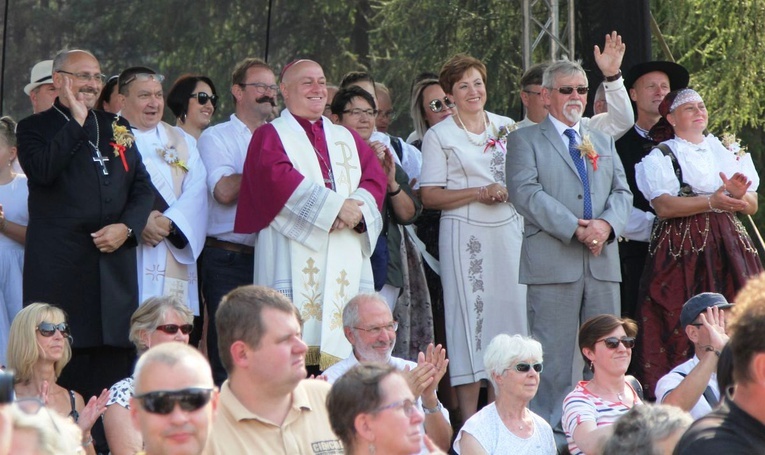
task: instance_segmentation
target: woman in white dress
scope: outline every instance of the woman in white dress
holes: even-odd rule
[[[476,412],[481,381],[488,377],[483,364],[483,351],[494,336],[503,332],[527,334],[526,286],[518,284],[519,257],[522,239],[523,220],[509,201],[505,181],[506,136],[515,124],[513,120],[484,111],[486,70],[482,62],[472,57],[460,54],[447,61],[441,69],[439,83],[457,108],[457,114],[442,121],[428,130],[423,140],[423,164],[421,178],[421,194],[424,207],[442,211],[439,238],[439,249],[444,297],[447,343],[450,359],[450,380],[456,391],[462,418],[467,419]]]
[[[543,353],[541,344],[535,340],[518,335],[499,334],[493,339],[486,350],[484,357],[484,364],[489,373],[490,381],[496,394],[496,401],[486,406],[468,420],[457,435],[453,448],[456,453],[462,455],[488,455],[495,454],[534,455],[556,455],[557,451],[551,426],[542,418],[528,409],[528,405],[537,392],[543,368]]]
[[[22,276],[25,238],[28,221],[27,201],[28,197],[27,178],[13,171],[17,153],[15,131],[16,123],[9,117],[1,117],[0,122],[0,365],[6,365],[6,352],[11,321],[22,308]]]

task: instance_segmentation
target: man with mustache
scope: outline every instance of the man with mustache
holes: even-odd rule
[[[574,353],[579,322],[600,314],[619,314],[619,283],[621,279],[617,246],[613,241],[623,230],[631,209],[632,199],[621,162],[616,152],[613,138],[586,126],[581,121],[587,98],[588,82],[584,71],[578,63],[562,60],[551,64],[544,72],[542,94],[548,107],[548,116],[539,124],[519,129],[509,135],[507,146],[507,168],[509,200],[525,218],[525,230],[520,263],[520,282],[528,285],[527,305],[531,335],[543,344],[546,362],[549,367],[541,377],[539,392],[531,403],[531,409],[556,427],[560,422],[563,397],[575,385],[572,381]]]
[[[94,395],[131,372],[134,352],[128,337],[131,315],[139,303],[136,273],[136,239],[141,237],[153,200],[150,180],[135,145],[126,143],[119,156],[114,156],[118,130],[129,127],[125,119],[93,109],[104,81],[98,61],[91,53],[83,50],[69,50],[58,53],[53,62],[53,83],[59,94],[52,108],[24,119],[18,125],[18,158],[28,178],[29,194],[29,221],[26,242],[23,287],[24,303],[47,302],[62,308],[71,318],[70,324],[74,340],[72,361],[59,380],[59,384],[88,396]]]
[[[343,306],[354,294],[373,291],[372,269],[369,258],[382,226],[380,211],[388,180],[374,153],[358,134],[328,121],[322,116],[327,100],[326,80],[322,67],[314,61],[304,59],[291,62],[283,69],[280,88],[286,107],[279,118],[255,131],[245,161],[235,225],[235,233],[257,233],[254,256],[254,283],[275,288],[293,301],[304,321],[304,339],[308,345],[307,364],[320,366],[322,370],[348,355],[352,349],[344,337],[339,323]]]
[[[418,364],[392,355],[398,326],[385,299],[379,294],[359,294],[350,300],[343,310],[343,329],[346,337],[353,347],[353,352],[344,360],[335,364],[324,372],[327,381],[332,384],[350,369],[361,363],[375,362],[389,364],[402,371],[417,399],[417,406],[424,414],[425,418],[422,429],[441,449],[448,451],[451,440],[452,432],[448,411],[441,405],[436,394],[439,382],[445,373],[448,362],[445,349],[440,345],[434,347],[432,343],[427,347],[426,353],[419,353]],[[421,453],[429,453],[423,444]]]
[[[196,261],[204,244],[207,220],[206,173],[195,144],[187,139],[181,131],[161,121],[164,105],[162,82],[165,78],[148,67],[130,67],[119,75],[119,95],[123,102],[122,114],[130,123],[136,146],[141,154],[155,192],[154,207],[148,216],[137,253],[139,289],[141,301],[160,295],[173,295],[189,306],[196,316],[200,316]]]
[[[220,385],[227,377],[218,353],[215,315],[221,298],[236,287],[252,283],[255,234],[234,234],[234,223],[239,196],[243,169],[248,147],[254,131],[267,121],[275,105],[278,92],[273,69],[259,58],[245,58],[233,69],[231,92],[236,107],[229,121],[207,128],[199,138],[198,149],[207,172],[209,215],[207,222],[207,238],[200,262],[200,281],[209,319],[207,339],[207,350],[216,384]]]

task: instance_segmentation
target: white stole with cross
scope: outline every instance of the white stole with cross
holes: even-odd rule
[[[348,130],[324,120],[324,129],[336,191],[325,188],[320,160],[303,129],[286,109],[281,117],[272,122],[293,165],[305,178],[291,196],[283,208],[267,228],[259,232],[256,245],[255,283],[273,287],[288,296],[299,310],[304,321],[303,338],[309,347],[307,364],[319,364],[323,369],[348,356],[352,350],[344,335],[342,324],[342,311],[348,300],[360,292],[373,292],[373,284],[370,257],[381,227],[381,218],[374,199],[369,192],[358,187],[362,174],[355,140]],[[361,235],[349,228],[329,232],[343,202],[350,197],[363,201],[361,208],[369,231]],[[288,254],[289,262],[283,259]]]
[[[134,131],[136,138],[136,144],[154,186],[169,206],[165,213],[187,237],[189,244],[181,249],[176,248],[166,239],[154,247],[145,244],[139,239],[140,246],[137,250],[139,293],[141,302],[150,297],[165,295],[174,295],[191,308],[195,315],[199,315],[199,301],[196,289],[197,277],[195,262],[203,247],[207,214],[205,172],[196,152],[192,153],[184,136],[169,125],[163,122],[149,132]],[[157,150],[174,149],[180,160],[184,162],[189,169],[188,173],[178,167],[167,164]]]

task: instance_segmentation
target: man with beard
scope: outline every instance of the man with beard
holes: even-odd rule
[[[273,70],[268,64],[257,58],[246,58],[237,64],[233,71],[231,91],[235,106],[235,113],[230,116],[230,120],[206,129],[199,138],[198,147],[200,155],[207,171],[209,217],[207,221],[207,239],[200,260],[200,284],[209,319],[207,338],[207,349],[216,385],[220,385],[227,376],[218,354],[215,314],[222,297],[236,287],[252,283],[253,273],[253,258],[255,235],[234,233],[234,224],[245,158],[253,132],[267,121],[275,105],[278,91]]]
[[[416,405],[424,414],[423,430],[443,450],[448,450],[453,430],[449,422],[449,414],[439,401],[436,392],[439,382],[445,373],[448,362],[445,349],[440,345],[434,347],[431,342],[425,353],[419,353],[418,363],[391,356],[396,340],[396,331],[398,326],[385,299],[379,294],[359,294],[350,300],[343,310],[343,329],[346,337],[353,347],[353,352],[344,360],[335,364],[323,373],[327,380],[331,385],[346,372],[358,364],[371,362],[386,363],[402,371],[417,399]],[[423,445],[424,453],[428,453]]]
[[[98,395],[103,388],[129,374],[134,355],[128,336],[131,315],[139,303],[136,275],[136,239],[141,236],[153,202],[151,183],[124,119],[93,109],[104,81],[98,60],[89,52],[77,49],[59,52],[53,62],[53,83],[60,94],[52,108],[24,119],[18,125],[18,158],[29,180],[29,213],[23,281],[24,303],[45,302],[58,306],[68,314],[73,340],[73,359],[58,381],[63,387],[75,389],[85,396]]]
[[[623,230],[631,209],[632,199],[621,162],[616,152],[613,138],[580,123],[589,85],[584,71],[578,63],[562,60],[551,64],[544,72],[542,95],[550,113],[541,123],[517,130],[509,135],[507,168],[509,199],[525,218],[525,235],[521,250],[520,281],[528,285],[527,304],[531,335],[543,344],[547,369],[542,376],[538,393],[530,408],[554,426],[560,422],[563,397],[574,387],[572,382],[574,351],[579,323],[598,314],[619,314],[619,283],[621,279],[617,246],[613,241]]]

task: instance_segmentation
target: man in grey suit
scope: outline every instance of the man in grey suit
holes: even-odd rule
[[[528,285],[527,304],[531,335],[544,345],[545,371],[531,409],[555,427],[560,422],[563,397],[573,389],[572,376],[578,327],[584,320],[602,313],[619,314],[620,304],[619,282],[621,278],[617,245],[613,241],[625,227],[632,206],[632,196],[612,137],[588,128],[581,118],[587,101],[588,80],[579,63],[563,60],[551,64],[544,72],[542,95],[548,108],[549,115],[539,124],[519,129],[509,135],[507,146],[507,171],[509,199],[525,218],[525,229],[520,262],[520,282]]]

